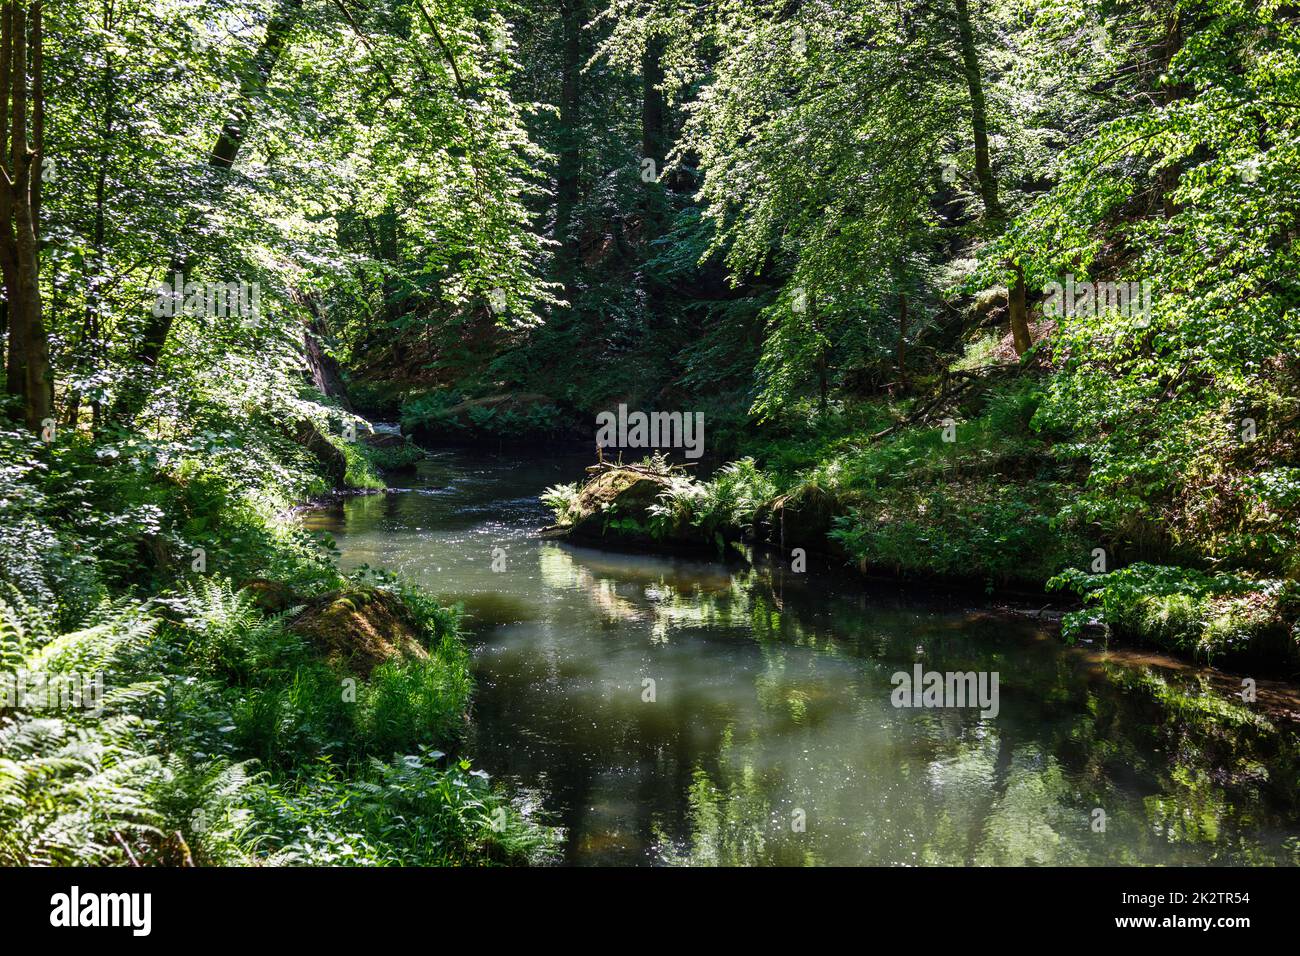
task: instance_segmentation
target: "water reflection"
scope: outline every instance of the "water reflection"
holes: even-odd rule
[[[474,749],[481,766],[535,796],[546,814],[568,829],[567,859],[576,863],[815,864],[1029,864],[1298,862],[1296,730],[1228,698],[1221,680],[1147,656],[1137,664],[1063,646],[1031,624],[941,601],[865,589],[860,582],[756,568],[605,552],[540,541],[534,533],[546,516],[534,497],[544,486],[580,475],[582,460],[517,461],[443,454],[409,478],[409,492],[354,499],[306,517],[309,527],[334,533],[346,562],[397,569],[468,609],[479,680]],[[938,671],[998,671],[1001,712],[986,720],[976,710],[894,709],[889,676],[918,662]],[[505,572],[491,571],[494,547],[507,554]],[[1093,830],[1096,810],[1105,811],[1105,832]]]

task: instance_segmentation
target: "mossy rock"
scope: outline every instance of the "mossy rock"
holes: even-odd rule
[[[648,530],[650,508],[669,485],[668,479],[628,469],[616,468],[600,473],[587,482],[579,492],[574,520],[563,531],[563,537],[594,539],[604,538],[611,521],[617,520],[624,526],[619,533],[620,537],[629,538],[628,524]],[[632,532],[630,538],[643,537]]]
[[[334,592],[312,600],[291,624],[289,629],[305,638],[320,651],[326,660],[362,676],[368,676],[375,666],[394,657],[424,659],[429,656],[421,641],[419,630],[409,610],[398,596],[384,590],[369,588]]]
[[[605,511],[612,506],[617,508],[620,515],[645,520],[649,515],[649,509],[669,486],[668,479],[626,469],[613,469],[599,474],[582,488],[579,495],[578,504],[582,520]]]

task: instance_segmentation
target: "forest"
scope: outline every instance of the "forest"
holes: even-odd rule
[[[1300,863],[1300,7],[1278,0],[2,0],[0,21],[0,865],[323,865]],[[976,671],[1002,704],[891,704],[890,671],[910,682]]]

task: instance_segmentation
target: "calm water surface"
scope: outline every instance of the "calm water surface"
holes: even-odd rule
[[[565,860],[579,864],[1100,864],[1295,863],[1300,858],[1295,727],[1241,708],[1227,725],[1206,715],[1230,705],[1231,680],[1155,658],[1122,658],[1065,646],[1029,621],[981,611],[971,597],[945,599],[871,587],[810,567],[808,573],[610,552],[541,541],[535,533],[550,517],[536,497],[547,485],[579,479],[586,458],[491,457],[440,451],[415,470],[392,477],[399,493],[353,498],[305,515],[308,528],[333,535],[348,568],[366,564],[400,572],[466,609],[478,683],[472,749],[477,765],[524,794],[533,813],[566,829]],[[986,720],[974,709],[895,709],[890,676],[919,662],[929,671],[998,671],[1001,712]]]

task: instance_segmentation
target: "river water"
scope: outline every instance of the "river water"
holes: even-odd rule
[[[564,860],[574,864],[1172,864],[1300,862],[1296,726],[1276,716],[1294,701],[1294,689],[1262,684],[1260,703],[1247,706],[1229,696],[1240,681],[1157,657],[1067,647],[1033,621],[981,609],[979,599],[868,585],[811,564],[805,574],[782,568],[627,554],[542,541],[535,532],[550,519],[537,497],[547,485],[579,479],[586,458],[495,456],[442,450],[413,470],[391,477],[400,492],[347,499],[305,514],[306,526],[333,537],[346,568],[367,565],[400,572],[451,603],[463,603],[478,685],[470,750],[477,765],[521,795],[530,812],[565,829]],[[896,707],[894,675],[924,671],[998,674],[997,715],[972,707]]]

